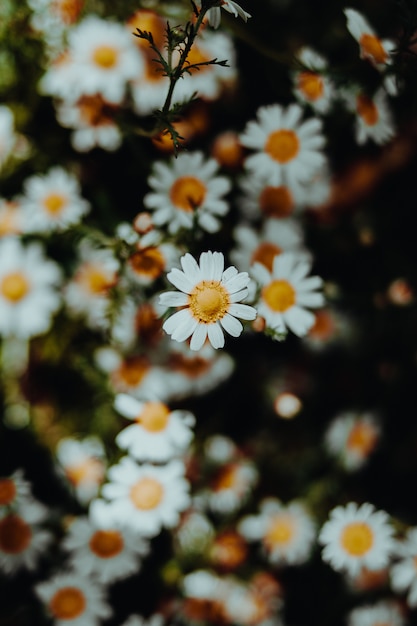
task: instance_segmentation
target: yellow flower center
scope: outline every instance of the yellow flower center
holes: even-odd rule
[[[268,137],[265,146],[265,150],[271,158],[282,164],[287,163],[295,158],[299,152],[300,144],[298,137],[294,131],[285,129],[282,129],[271,132]]]
[[[264,265],[271,272],[273,264],[273,259],[282,252],[281,248],[272,243],[268,242],[263,242],[257,248],[252,255],[251,260],[251,264],[258,262]]]
[[[284,186],[275,187],[269,186],[264,188],[259,198],[259,203],[261,211],[266,217],[281,218],[289,216],[293,211],[294,207],[294,203],[292,195],[288,187]]]
[[[221,469],[215,480],[214,489],[217,491],[228,490],[232,489],[237,486],[238,480],[238,475],[237,466],[231,464]]]
[[[213,280],[203,280],[195,286],[189,297],[189,307],[193,317],[201,323],[210,324],[222,319],[229,309],[230,301],[229,293],[223,285],[219,281]]]
[[[294,305],[296,301],[296,293],[294,289],[286,280],[280,279],[271,282],[262,289],[262,297],[266,304],[274,311],[282,313],[286,311]]]
[[[79,281],[86,292],[92,295],[104,295],[108,292],[109,288],[113,286],[115,282],[115,274],[109,274],[105,269],[98,264],[87,262],[79,269],[76,279]]]
[[[207,190],[205,185],[198,178],[191,176],[182,176],[175,181],[172,186],[170,192],[170,199],[175,206],[185,211],[190,212],[201,206],[205,199]]]
[[[379,38],[374,35],[368,34],[363,34],[360,38],[359,43],[361,48],[362,56],[367,57],[371,57],[377,63],[385,63],[388,57],[387,53],[384,48]]]
[[[117,64],[118,58],[118,51],[112,47],[108,45],[102,45],[97,47],[94,51],[93,56],[94,63],[102,68],[107,70],[113,68]]]
[[[170,413],[169,409],[164,403],[158,402],[146,402],[141,413],[137,418],[137,422],[147,430],[151,432],[158,432],[164,430],[168,424]]]
[[[294,536],[294,527],[293,520],[287,515],[277,515],[272,521],[265,535],[265,544],[271,549],[277,546],[283,546],[288,544]]]
[[[149,371],[151,367],[149,360],[145,357],[139,356],[129,356],[131,357],[126,357],[118,369],[114,374],[115,379],[127,387],[134,387],[140,384],[143,379]]]
[[[55,193],[51,193],[43,200],[43,204],[47,212],[53,216],[59,215],[67,203],[67,199],[60,194]]]
[[[298,88],[307,99],[314,102],[323,96],[324,90],[323,80],[322,80],[321,76],[313,72],[306,71],[301,73],[298,77]]]
[[[119,530],[97,530],[92,536],[89,543],[91,551],[101,558],[112,558],[121,552],[124,546],[123,538]]]
[[[366,457],[370,453],[376,444],[377,436],[376,430],[370,423],[358,422],[353,427],[350,433],[346,444],[348,449],[354,449]]]
[[[108,103],[105,102],[101,96],[97,94],[92,96],[84,95],[77,101],[77,105],[82,121],[88,125],[93,127],[97,127],[111,125],[113,124],[113,120],[111,116],[112,111],[114,111],[114,107]]]
[[[98,484],[102,480],[104,473],[104,467],[102,462],[99,459],[93,458],[88,458],[76,464],[65,467],[65,472],[68,479],[74,486],[77,486],[84,481],[94,482]]]
[[[11,514],[0,520],[0,549],[7,554],[18,554],[24,551],[30,544],[32,536],[32,532],[30,527],[21,517]]]
[[[343,548],[350,555],[357,557],[365,555],[371,548],[374,542],[374,538],[373,533],[368,524],[364,522],[350,522],[342,531],[340,540]]]
[[[75,587],[65,587],[58,590],[53,596],[50,601],[49,606],[50,611],[55,618],[65,620],[69,620],[77,618],[85,611],[87,604],[85,596],[79,588]]]
[[[144,275],[152,279],[158,278],[163,272],[165,268],[165,260],[161,251],[156,247],[149,247],[138,250],[130,257],[129,261],[133,270],[140,275]]]
[[[160,482],[154,478],[146,477],[141,479],[132,486],[130,490],[130,499],[136,508],[142,510],[150,510],[156,508],[160,503],[164,494],[164,489]]]
[[[0,505],[7,506],[12,502],[16,495],[16,487],[12,479],[6,478],[4,479],[0,479]]]
[[[360,116],[367,125],[371,126],[375,125],[378,121],[379,115],[377,107],[371,98],[370,98],[364,94],[357,95],[356,105],[357,111]]]
[[[17,303],[25,297],[29,291],[29,283],[25,276],[20,272],[16,271],[5,275],[1,281],[0,285],[0,289],[2,296],[13,303]]]

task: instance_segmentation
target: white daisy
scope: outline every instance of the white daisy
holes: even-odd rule
[[[76,570],[87,576],[97,579],[100,583],[107,584],[134,574],[140,570],[142,557],[148,554],[149,544],[136,532],[127,528],[114,527],[109,520],[103,524],[102,519],[106,517],[106,503],[95,499],[91,504],[89,510],[89,517],[78,517],[73,520],[62,542],[62,547],[70,553],[70,565]]]
[[[350,611],[347,617],[347,626],[405,626],[406,623],[404,613],[398,604],[392,601],[386,601],[382,600],[372,605],[366,605],[357,607]]]
[[[4,164],[11,154],[16,143],[17,137],[14,130],[14,119],[13,114],[10,108],[2,104],[0,107],[0,173]]]
[[[395,128],[390,109],[384,91],[380,89],[371,97],[358,88],[345,91],[342,95],[348,109],[355,114],[355,137],[358,144],[362,145],[371,140],[380,145],[382,145],[390,141],[395,135]]]
[[[100,439],[94,436],[90,436],[80,440],[70,437],[63,437],[58,443],[56,449],[56,454],[57,460],[66,478],[71,485],[78,500],[85,505],[97,495],[99,488],[103,482],[106,468],[104,456],[104,448]]]
[[[18,200],[8,201],[0,198],[0,238],[9,236],[22,234],[25,225],[24,221],[24,217]]]
[[[399,593],[407,592],[407,604],[412,608],[417,607],[417,527],[410,527],[407,531],[405,538],[402,542],[398,543],[397,550],[397,555],[401,558],[390,568],[390,576],[392,588]]]
[[[258,120],[249,122],[240,138],[241,143],[248,148],[256,150],[256,154],[248,156],[245,161],[245,166],[257,176],[268,177],[270,185],[276,186],[287,185],[291,188],[312,178],[326,163],[326,158],[322,151],[325,141],[322,131],[322,121],[314,117],[302,122],[303,108],[297,104],[291,104],[287,109],[278,104],[259,107],[257,114]]]
[[[139,465],[131,458],[126,456],[121,459],[118,464],[111,466],[108,472],[110,482],[104,485],[102,491],[104,497],[111,501],[114,519],[147,537],[157,536],[163,527],[170,528],[174,527],[179,523],[180,513],[190,505],[189,484],[184,476],[185,468],[183,462],[178,459],[172,460],[163,466],[155,466],[148,464]]]
[[[257,305],[258,315],[264,318],[267,326],[281,333],[285,333],[287,328],[300,337],[305,335],[314,322],[315,316],[305,307],[314,308],[324,305],[324,296],[316,290],[322,286],[322,279],[317,276],[307,276],[312,264],[304,258],[300,259],[296,253],[286,252],[274,257],[272,271],[270,273],[265,266],[259,263],[254,264],[251,271],[252,275],[259,284],[261,289]]]
[[[53,315],[61,305],[61,299],[56,287],[61,283],[61,272],[58,265],[44,256],[43,248],[37,243],[31,243],[25,246],[15,237],[11,236],[0,240],[0,334],[7,336],[12,335],[23,338],[27,338],[49,331]]]
[[[23,470],[19,468],[13,472],[10,476],[4,477],[0,477],[0,513],[5,508],[9,510],[19,508],[22,503],[31,498],[31,483],[24,478]]]
[[[53,540],[53,534],[41,526],[47,516],[47,511],[45,507],[36,501],[26,500],[19,505],[19,510],[12,512],[2,509],[0,513],[0,570],[7,574],[13,574],[22,568],[34,570],[40,558],[45,552]]]
[[[111,616],[113,612],[105,599],[105,588],[97,582],[77,571],[78,572],[65,572],[57,573],[51,580],[35,585],[35,592],[43,603],[46,611],[53,620],[55,626],[101,626],[102,620]]]
[[[346,412],[333,419],[326,431],[324,438],[324,443],[326,448],[330,454],[338,458],[342,466],[349,471],[357,470],[365,464],[371,454],[375,449],[377,445],[381,434],[381,430],[375,416],[369,413],[362,413]]]
[[[288,184],[276,185],[271,184],[269,177],[257,176],[252,173],[247,173],[238,181],[241,192],[238,205],[243,215],[248,219],[258,221],[261,219],[284,219],[298,212],[306,206],[307,196],[301,185],[296,185],[290,188]]]
[[[137,615],[131,615],[121,626],[162,626],[166,623],[164,617],[160,614],[154,614],[146,619],[141,616]]]
[[[220,0],[220,6],[211,8],[207,13],[209,24],[214,28],[218,28],[220,24],[221,20],[221,8],[222,8],[236,17],[239,17],[245,21],[252,16],[244,10],[243,10],[241,6],[232,0]]]
[[[299,50],[296,57],[306,68],[293,74],[294,94],[299,101],[304,104],[308,104],[315,112],[323,114],[329,111],[334,95],[334,87],[332,81],[325,75],[328,65],[327,60],[321,55],[309,47],[305,46]]]
[[[134,421],[135,423],[121,430],[116,437],[116,443],[121,449],[126,450],[137,460],[144,461],[164,462],[184,452],[193,438],[192,428],[195,423],[195,418],[189,411],[177,410],[171,411],[166,404],[158,401],[141,402],[126,394],[118,394],[115,399],[115,409],[125,417]]]
[[[180,253],[178,247],[169,242],[163,242],[162,234],[155,229],[143,235],[136,244],[132,253],[128,258],[126,267],[128,277],[138,284],[145,286],[150,285],[163,275],[169,267],[177,266]]]
[[[381,39],[376,35],[375,31],[370,25],[364,16],[356,10],[351,8],[347,8],[343,10],[347,20],[347,27],[349,31],[359,44],[361,58],[369,60],[376,68],[380,70],[384,69],[386,65],[392,62],[391,54],[395,48],[395,43],[390,39]]]
[[[50,169],[47,174],[31,176],[24,183],[24,195],[19,199],[25,220],[25,232],[46,233],[55,230],[63,230],[78,223],[81,219],[90,209],[89,203],[81,197],[81,190],[77,178],[61,167],[57,166]]]
[[[207,491],[202,494],[202,499],[207,501],[208,508],[213,512],[226,515],[234,512],[244,505],[258,481],[259,477],[258,471],[254,463],[249,459],[242,458],[223,465],[216,472]]]
[[[385,511],[377,510],[371,503],[365,503],[360,506],[353,502],[349,502],[345,507],[338,506],[330,512],[330,518],[321,529],[318,541],[323,545],[322,558],[327,562],[337,571],[343,571],[352,576],[357,575],[363,566],[371,570],[381,569],[387,565],[394,550],[395,544],[393,537],[393,529],[389,522],[389,517]]]
[[[208,338],[214,348],[222,348],[224,344],[223,329],[236,338],[241,334],[243,327],[237,317],[247,320],[253,320],[256,316],[256,311],[253,307],[239,303],[247,296],[250,279],[246,272],[239,272],[233,265],[224,270],[224,258],[222,252],[202,252],[199,265],[189,252],[181,258],[182,271],[175,268],[168,274],[167,279],[183,293],[167,292],[160,295],[160,303],[165,306],[174,306],[182,308],[165,321],[163,328],[175,341],[184,341],[191,336],[190,349],[199,350]]]
[[[177,158],[173,157],[168,164],[161,161],[154,163],[152,173],[148,180],[153,191],[145,195],[143,202],[146,207],[154,211],[153,221],[156,226],[167,225],[169,233],[175,234],[182,228],[189,229],[193,228],[195,223],[208,232],[215,232],[219,230],[221,225],[219,218],[225,215],[229,209],[228,204],[222,197],[231,190],[231,182],[223,176],[216,176],[218,165],[215,159],[206,159],[201,151],[193,153],[180,153]]]
[[[239,532],[248,540],[261,541],[267,556],[272,563],[279,564],[297,565],[305,562],[309,558],[316,535],[315,524],[303,504],[295,501],[285,505],[275,498],[270,498],[263,501],[260,506],[260,514],[243,518],[238,527]]]

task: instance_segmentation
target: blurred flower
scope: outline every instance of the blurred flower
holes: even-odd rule
[[[158,614],[155,614],[150,617],[146,619],[140,616],[136,615],[131,615],[121,626],[164,626],[165,621],[162,615]]]
[[[347,626],[381,626],[385,624],[388,626],[405,626],[406,623],[404,614],[399,605],[392,601],[386,601],[382,600],[372,605],[370,604],[358,607],[350,611],[347,617]]]
[[[9,156],[11,155],[17,139],[14,129],[14,117],[10,108],[5,105],[1,105],[0,108],[0,173]]]
[[[223,329],[236,338],[242,333],[243,327],[237,317],[250,321],[256,317],[256,311],[253,307],[240,303],[248,294],[247,286],[250,280],[246,272],[240,272],[232,265],[225,270],[223,253],[210,251],[200,254],[200,265],[189,252],[181,258],[182,271],[175,268],[167,275],[168,280],[182,292],[166,292],[160,295],[160,303],[164,306],[183,307],[165,321],[163,328],[175,341],[184,341],[191,336],[190,349],[200,350],[207,338],[214,348],[222,348],[224,344]]]
[[[227,529],[217,534],[209,549],[209,559],[212,566],[221,571],[232,571],[245,563],[248,557],[248,546],[246,541],[242,535],[233,529],[227,530]]]
[[[332,103],[334,96],[334,86],[332,82],[325,74],[328,68],[328,61],[321,55],[311,48],[305,46],[299,50],[296,56],[300,63],[306,67],[306,69],[295,72],[293,76],[293,80],[294,86],[293,90],[294,94],[300,103],[309,105],[317,114],[324,114],[328,112]]]
[[[20,468],[13,472],[10,476],[4,477],[0,477],[0,512],[12,509],[19,509],[24,502],[31,499],[31,483],[24,478],[23,470]]]
[[[364,16],[358,11],[351,8],[345,8],[344,12],[347,19],[347,27],[349,31],[359,44],[361,58],[368,60],[379,70],[385,69],[386,64],[391,62],[391,54],[395,48],[395,43],[390,39],[380,39],[377,35]]]
[[[355,133],[356,141],[361,145],[366,143],[369,139],[380,145],[384,144],[391,140],[395,134],[395,130],[390,109],[384,91],[380,88],[372,97],[358,88],[351,88],[343,91],[342,96],[348,109],[355,114]]]
[[[324,438],[325,447],[331,455],[335,456],[346,470],[351,471],[357,470],[365,464],[377,445],[380,437],[381,431],[380,427],[374,415],[370,413],[362,413],[346,412],[333,419],[326,432]]]
[[[259,474],[254,463],[249,459],[242,458],[222,466],[217,470],[205,495],[207,499],[208,508],[215,513],[226,515],[234,512],[241,508],[246,502],[259,479]]]
[[[211,8],[207,13],[209,24],[214,28],[218,28],[220,24],[221,20],[221,8],[222,8],[236,17],[240,17],[246,22],[251,16],[250,14],[243,10],[241,6],[235,2],[231,0],[220,0],[220,6]]]
[[[76,498],[85,505],[96,496],[104,478],[106,467],[104,457],[104,448],[100,439],[95,436],[90,436],[80,440],[70,437],[64,437],[58,443],[56,449],[56,454],[57,460],[64,474],[74,490]]]
[[[360,569],[364,566],[371,570],[379,569],[387,565],[394,550],[393,529],[389,523],[389,517],[383,510],[376,510],[371,503],[365,503],[359,506],[353,501],[344,506],[338,506],[331,511],[329,520],[323,526],[319,535],[319,541],[324,547],[322,553],[323,560],[327,562],[337,571],[343,571],[351,575],[359,574]]]
[[[18,235],[23,232],[24,224],[23,214],[19,200],[7,201],[0,198],[0,238],[12,235]]]
[[[97,582],[79,572],[69,572],[57,572],[50,580],[36,585],[35,592],[44,604],[46,612],[52,617],[56,626],[99,626],[104,618],[111,617],[112,611],[105,599],[105,588]]]
[[[153,230],[148,233],[143,235],[136,244],[132,252],[127,261],[126,269],[128,277],[133,281],[140,285],[146,286],[150,285],[159,278],[166,272],[168,267],[172,267],[178,264],[180,253],[178,247],[169,242],[163,243],[161,233],[155,230]]]
[[[390,570],[391,587],[398,593],[407,592],[407,604],[412,608],[417,607],[417,527],[409,527],[404,540],[398,543],[396,556],[400,557],[398,562],[393,564]]]

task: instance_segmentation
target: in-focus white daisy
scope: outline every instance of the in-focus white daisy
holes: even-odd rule
[[[9,512],[5,509],[0,509],[0,571],[9,574],[13,574],[22,568],[33,570],[37,566],[39,559],[45,552],[54,539],[51,532],[41,527],[47,516],[47,510],[43,505],[33,500],[27,500],[21,503],[18,511]]]
[[[200,350],[207,338],[214,348],[222,348],[224,344],[223,329],[236,338],[241,334],[243,327],[237,317],[247,320],[254,320],[257,312],[253,307],[240,303],[248,294],[249,275],[245,272],[239,272],[233,265],[224,270],[224,257],[222,253],[209,251],[200,254],[199,265],[192,255],[188,253],[181,258],[182,271],[175,267],[167,276],[168,280],[182,292],[166,292],[160,295],[160,303],[166,307],[175,306],[181,308],[164,322],[163,328],[175,341],[184,341],[191,336],[190,349]]]
[[[96,496],[104,478],[106,468],[103,444],[100,439],[94,436],[90,436],[80,440],[70,437],[62,438],[58,443],[56,449],[56,454],[57,460],[68,481],[72,485],[75,495],[80,502],[85,505]]]
[[[325,74],[328,67],[328,62],[324,57],[309,47],[305,46],[299,50],[296,56],[305,68],[303,70],[295,72],[293,76],[293,91],[295,96],[301,103],[309,105],[316,113],[324,114],[329,111],[334,95],[334,87],[332,82]]]
[[[179,410],[171,411],[167,405],[159,401],[141,402],[126,394],[118,394],[115,399],[115,407],[118,412],[135,423],[121,430],[116,437],[116,443],[121,449],[126,450],[137,460],[144,461],[164,462],[183,453],[191,442],[193,437],[192,428],[195,422],[195,418],[189,411]]]
[[[395,128],[388,102],[384,91],[380,88],[372,97],[358,88],[344,91],[342,96],[348,109],[355,114],[355,137],[358,144],[362,145],[371,140],[380,145],[382,145],[390,141],[395,135]]]
[[[319,535],[319,543],[323,544],[322,558],[327,562],[337,571],[341,571],[353,576],[357,575],[363,567],[373,570],[381,569],[388,564],[395,547],[395,542],[393,538],[393,528],[390,524],[389,517],[385,511],[377,510],[371,503],[365,503],[359,506],[353,501],[344,506],[338,506],[330,512],[329,520],[323,526]]]
[[[261,541],[266,554],[271,563],[283,565],[297,565],[305,562],[309,558],[316,535],[316,526],[302,502],[293,501],[286,505],[274,498],[268,498],[261,503],[259,515],[248,516],[242,519],[238,527],[239,532],[248,540]]]
[[[59,572],[52,578],[35,586],[35,592],[43,603],[48,614],[53,620],[56,626],[94,626],[99,626],[103,623],[103,619],[108,618],[112,615],[112,611],[105,597],[105,588],[97,582],[79,572]]]
[[[121,524],[130,527],[146,537],[157,536],[163,527],[168,528],[174,527],[179,523],[180,513],[190,505],[189,484],[184,476],[185,470],[184,463],[177,458],[162,466],[156,466],[148,464],[139,465],[131,458],[126,456],[121,459],[118,464],[111,466],[108,472],[109,482],[104,485],[102,489],[103,496],[111,501],[113,517]]]
[[[209,24],[214,28],[218,28],[220,24],[221,20],[221,8],[222,8],[236,17],[239,17],[245,21],[252,16],[244,10],[241,6],[232,0],[220,0],[220,6],[211,8],[207,13]]]
[[[363,466],[377,446],[381,433],[381,429],[375,415],[368,413],[356,413],[350,411],[339,415],[333,419],[325,433],[324,440],[325,447],[331,455],[337,457],[343,467],[350,471],[356,470]]]
[[[225,215],[229,209],[228,203],[222,197],[230,191],[231,185],[230,180],[223,176],[215,176],[219,166],[213,158],[206,159],[201,151],[191,153],[180,153],[177,158],[173,157],[168,164],[161,161],[154,162],[152,174],[147,180],[153,191],[145,195],[143,202],[146,207],[154,211],[152,220],[157,227],[167,225],[169,233],[176,234],[181,228],[192,229],[196,223],[204,230],[211,232],[219,231],[221,224],[219,218]]]
[[[89,203],[81,197],[81,190],[77,178],[59,165],[50,169],[45,175],[33,175],[24,182],[24,192],[19,201],[25,218],[25,232],[47,233],[54,230],[63,230],[78,223],[81,219],[90,209]]]
[[[381,39],[376,35],[375,31],[370,25],[365,17],[357,10],[351,8],[347,8],[343,10],[347,20],[347,27],[349,31],[359,44],[361,58],[368,60],[379,70],[384,69],[386,65],[392,62],[391,54],[395,48],[395,42],[390,39]]]
[[[291,104],[287,109],[278,104],[259,107],[257,114],[257,121],[249,121],[239,139],[243,145],[258,152],[245,158],[245,166],[256,176],[268,177],[270,185],[279,186],[286,184],[291,188],[312,178],[326,163],[326,158],[322,151],[325,141],[322,131],[322,121],[314,117],[302,122],[303,110],[299,104]]]
[[[296,253],[286,252],[274,257],[272,273],[261,263],[255,263],[252,268],[251,273],[261,288],[259,299],[257,303],[258,315],[264,318],[267,326],[281,333],[285,333],[287,328],[300,337],[305,335],[314,322],[315,317],[307,308],[316,308],[324,305],[324,296],[316,290],[322,286],[322,279],[317,276],[306,277],[311,268],[311,263],[304,258],[300,258]]]
[[[376,603],[357,607],[350,611],[347,617],[347,626],[405,626],[406,622],[404,613],[397,602],[385,600],[387,601],[382,600]]]
[[[0,173],[3,166],[11,154],[16,143],[17,139],[14,128],[14,117],[10,108],[5,105],[1,105],[0,108]]]
[[[48,331],[52,320],[52,316],[61,305],[61,298],[57,290],[61,280],[61,272],[58,265],[45,257],[42,246],[37,243],[31,243],[25,246],[15,237],[11,236],[0,240],[0,334],[7,336],[12,335],[23,338],[28,338]]]
[[[31,498],[31,483],[24,478],[23,470],[19,468],[13,472],[10,476],[4,477],[0,477],[0,513],[5,509],[14,509],[19,508],[22,503]]]
[[[390,579],[393,590],[399,593],[407,592],[407,604],[412,608],[417,607],[417,527],[410,527],[407,531],[404,540],[397,544],[396,556],[400,559],[390,567]]]
[[[100,500],[94,500],[90,505],[88,517],[82,517],[74,518],[62,542],[63,548],[70,553],[69,561],[74,570],[80,571],[84,576],[90,576],[103,584],[107,584],[134,574],[140,570],[142,558],[149,553],[149,544],[136,532],[128,528],[114,527],[109,518],[106,524],[102,520],[106,518],[106,509],[109,505]]]

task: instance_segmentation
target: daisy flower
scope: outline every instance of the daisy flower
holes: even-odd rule
[[[297,565],[306,562],[309,557],[316,535],[316,529],[313,521],[304,506],[300,503],[295,501],[285,505],[275,498],[270,498],[263,501],[260,506],[260,514],[243,518],[239,524],[238,530],[246,539],[254,541],[261,541],[270,563],[285,565]]]
[[[39,243],[31,243],[25,246],[13,235],[0,240],[0,334],[7,336],[13,335],[22,338],[28,338],[44,333],[49,330],[53,315],[61,305],[61,298],[56,289],[61,281],[61,272],[59,266],[53,261],[46,259],[43,249]]]
[[[195,422],[194,416],[188,411],[178,410],[170,411],[167,405],[159,401],[141,402],[126,394],[118,394],[115,399],[115,407],[118,412],[135,423],[121,430],[116,437],[116,443],[121,449],[126,450],[137,460],[144,461],[164,462],[182,453],[190,443],[193,437],[192,427]]]
[[[0,238],[9,236],[22,234],[24,226],[24,217],[18,200],[8,201],[0,198]]]
[[[406,622],[405,621],[404,615],[397,603],[390,601],[383,601],[383,600],[371,605],[366,605],[358,607],[349,612],[347,619],[347,626],[405,626]]]
[[[224,344],[223,329],[236,338],[241,334],[243,327],[237,316],[248,321],[256,318],[256,311],[253,307],[240,303],[248,294],[249,275],[245,272],[239,272],[233,265],[224,270],[224,257],[222,253],[209,251],[201,254],[199,264],[189,252],[181,258],[182,271],[175,268],[167,275],[168,280],[183,293],[167,292],[160,295],[160,303],[164,306],[182,307],[164,322],[163,328],[175,341],[184,341],[191,336],[190,349],[199,351],[208,337],[213,348],[222,348]]]
[[[126,267],[128,276],[135,282],[140,285],[147,286],[152,284],[166,272],[167,268],[178,264],[180,253],[179,249],[171,243],[162,241],[162,234],[156,230],[152,230],[142,236],[136,244],[132,253],[128,258]]]
[[[343,571],[352,576],[356,576],[363,567],[373,570],[381,569],[387,565],[393,552],[395,545],[393,537],[393,529],[390,524],[388,514],[381,510],[376,510],[372,504],[366,502],[360,506],[353,502],[349,502],[345,507],[339,506],[331,511],[329,520],[324,524],[320,532],[318,540],[324,547],[322,553],[323,560],[327,562],[337,571]]]
[[[218,169],[218,165],[215,159],[206,159],[201,151],[192,153],[180,153],[177,158],[173,157],[168,164],[161,161],[154,163],[152,173],[148,180],[153,191],[145,195],[143,202],[146,207],[154,211],[152,220],[156,226],[166,225],[170,234],[176,234],[181,228],[192,229],[196,221],[202,229],[212,233],[220,229],[221,223],[218,218],[224,216],[229,210],[228,204],[222,197],[231,190],[231,184],[228,178],[215,175]]]
[[[155,466],[148,464],[139,465],[131,458],[126,456],[121,459],[118,464],[111,466],[108,472],[109,482],[104,485],[102,491],[104,497],[111,501],[112,505],[113,517],[121,524],[139,532],[143,536],[150,537],[157,536],[163,527],[170,528],[174,527],[179,523],[180,513],[190,505],[189,484],[184,476],[185,468],[183,462],[178,459],[172,460],[163,466]]]
[[[347,20],[347,27],[351,35],[355,38],[359,45],[361,58],[368,60],[379,70],[383,70],[387,64],[392,63],[391,54],[395,48],[395,43],[390,39],[380,39],[377,35],[364,16],[359,12],[351,8],[347,8],[343,10]]]
[[[0,477],[0,513],[4,509],[19,508],[22,503],[31,498],[31,483],[24,478],[23,470],[19,468],[13,472],[9,477]]]
[[[22,568],[34,570],[40,558],[45,552],[54,539],[52,533],[42,528],[42,524],[47,516],[47,509],[39,503],[34,501],[26,500],[19,507],[18,511],[9,512],[5,509],[0,509],[0,570],[7,574],[13,574]]]
[[[297,59],[306,67],[301,71],[295,72],[293,76],[293,92],[297,99],[303,104],[307,104],[317,113],[324,114],[328,112],[330,108],[334,94],[334,87],[332,81],[323,74],[328,69],[328,62],[324,57],[312,49],[306,46],[302,48],[297,54]]]
[[[162,626],[166,623],[164,617],[160,614],[154,614],[146,619],[141,616],[137,615],[131,615],[121,626]]]
[[[399,593],[407,592],[407,603],[409,607],[413,608],[417,607],[417,527],[412,527],[408,529],[404,540],[397,545],[397,554],[401,559],[391,567],[390,572],[391,585],[394,590]]]
[[[326,158],[322,151],[325,141],[322,131],[322,122],[317,118],[311,118],[302,122],[303,108],[297,104],[291,104],[287,109],[278,104],[259,107],[257,114],[257,121],[250,121],[240,137],[241,144],[258,152],[247,157],[244,165],[256,176],[268,177],[271,186],[279,186],[286,184],[291,187],[311,179],[326,163]]]
[[[221,20],[221,8],[232,14],[235,17],[239,17],[245,21],[252,16],[250,14],[243,10],[241,6],[232,0],[220,0],[220,6],[209,9],[207,13],[208,20],[210,25],[214,28],[218,28],[220,24]]]
[[[247,219],[257,221],[260,219],[285,219],[296,213],[303,208],[306,204],[307,197],[303,190],[302,186],[298,185],[290,188],[288,184],[276,185],[271,185],[270,178],[247,173],[237,181],[241,192],[238,205],[242,213]]]
[[[85,505],[97,495],[100,486],[104,479],[105,471],[106,467],[104,457],[104,448],[100,439],[94,436],[89,436],[80,441],[71,437],[65,437],[60,440],[56,448],[56,455],[59,465],[68,481],[72,486],[78,500]]]
[[[380,438],[381,430],[375,416],[369,413],[360,414],[356,414],[352,412],[348,412],[338,416],[332,420],[324,436],[324,443],[326,448],[330,454],[338,458],[343,467],[349,471],[353,471],[362,467],[366,462],[376,447]]]
[[[208,508],[212,511],[219,514],[229,514],[238,510],[247,500],[258,481],[259,475],[255,465],[251,460],[242,458],[223,465],[216,472],[207,491],[202,493],[202,501],[206,500]]]
[[[54,621],[54,626],[101,626],[102,620],[111,616],[113,612],[105,599],[105,588],[80,572],[58,572],[51,580],[35,585],[35,592],[43,603],[48,614]]]
[[[20,199],[21,208],[24,214],[25,224],[25,232],[47,233],[54,230],[63,230],[78,223],[81,219],[90,209],[89,203],[81,197],[81,191],[79,183],[75,176],[66,171],[61,167],[57,166],[50,169],[47,174],[33,176],[27,179],[24,184],[24,194]]]
[[[14,129],[14,119],[13,114],[9,107],[2,105],[0,107],[0,173],[3,166],[11,154],[15,145],[17,138]]]
[[[395,134],[395,128],[385,93],[382,89],[378,90],[372,97],[365,93],[359,89],[353,89],[345,92],[342,96],[348,109],[355,115],[355,137],[358,144],[363,145],[370,139],[379,145],[385,144],[391,140]]]
[[[252,275],[259,284],[261,289],[257,305],[258,315],[264,318],[267,326],[281,333],[285,333],[287,328],[299,336],[304,336],[314,323],[315,316],[304,307],[316,308],[324,305],[324,295],[316,291],[322,286],[322,279],[317,276],[306,277],[311,267],[310,262],[294,253],[286,252],[274,257],[271,273],[264,265],[258,263],[254,264],[251,271]]]
[[[109,521],[105,524],[98,521],[106,517],[106,509],[109,505],[100,500],[95,500],[90,504],[89,517],[77,517],[71,524],[62,542],[63,548],[70,553],[70,565],[85,576],[89,576],[104,584],[108,584],[136,573],[140,570],[142,557],[149,553],[149,544],[137,533],[127,528],[114,527]]]

